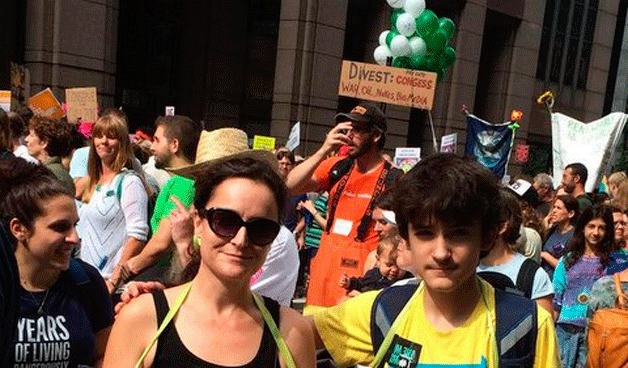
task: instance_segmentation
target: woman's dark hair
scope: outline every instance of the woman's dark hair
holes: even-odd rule
[[[60,195],[66,195],[74,199],[73,194],[43,165],[32,164],[21,158],[8,157],[0,159],[0,194],[0,217],[4,225],[9,229],[9,223],[13,218],[17,218],[27,228],[31,229],[35,219],[43,214],[44,205],[47,200]]]
[[[584,253],[585,249],[585,244],[584,229],[589,222],[595,219],[602,219],[605,223],[605,233],[603,238],[596,250],[596,255],[600,257],[600,261],[603,267],[607,266],[609,262],[609,256],[614,246],[614,226],[611,208],[605,205],[598,204],[585,209],[579,218],[572,237],[565,250],[565,268],[568,270],[576,263],[580,260]]]
[[[29,129],[34,131],[40,140],[47,142],[46,150],[49,156],[54,157],[54,156],[63,157],[68,156],[72,150],[69,144],[68,144],[71,138],[70,128],[68,124],[62,121],[39,116],[34,116],[29,122]]]
[[[264,185],[271,190],[276,200],[278,212],[278,222],[281,222],[284,217],[284,211],[287,198],[287,190],[284,182],[276,171],[267,163],[251,158],[235,158],[226,161],[215,166],[209,171],[197,178],[195,182],[195,191],[194,206],[198,209],[203,209],[211,198],[216,188],[223,182],[228,179],[235,178],[245,178]],[[182,272],[177,275],[175,271],[171,273],[170,281],[174,284],[176,283],[187,282],[194,278],[198,271],[200,264],[200,256],[199,252],[195,250],[191,255],[191,260]]]
[[[7,113],[10,124],[11,133],[13,139],[18,139],[24,135],[27,131],[25,122],[19,114],[14,112]]]
[[[519,200],[515,194],[510,189],[504,188],[500,188],[501,203],[500,218],[501,225],[507,223],[506,229],[501,236],[505,243],[511,245],[515,244],[520,235],[520,227],[522,223],[522,212]]]
[[[392,188],[383,192],[374,202],[373,208],[379,208],[385,210],[392,210],[393,206],[393,193]]]
[[[577,222],[580,215],[580,211],[578,201],[573,197],[569,195],[560,195],[555,197],[554,202],[559,199],[563,203],[568,213],[569,212],[574,211],[574,216],[571,217],[570,222],[571,225],[575,225]]]
[[[500,195],[496,177],[487,169],[471,159],[462,158],[454,154],[436,154],[421,161],[398,181],[393,190],[393,207],[401,236],[408,240],[409,223],[415,228],[436,222],[450,226],[480,224],[483,238],[488,240],[491,235],[496,232],[500,223]]]

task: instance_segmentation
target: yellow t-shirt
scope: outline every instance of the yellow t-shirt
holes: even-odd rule
[[[410,299],[405,321],[400,320],[396,331],[398,336],[390,346],[385,361],[416,357],[420,366],[429,367],[434,364],[440,367],[475,367],[498,368],[498,355],[494,333],[495,329],[495,307],[494,290],[488,283],[481,281],[483,294],[471,315],[463,325],[448,332],[438,331],[426,318],[423,305],[424,287],[420,286],[416,296]],[[374,359],[370,333],[370,319],[371,309],[378,291],[364,293],[341,304],[313,315],[316,327],[327,349],[339,366],[349,366],[357,364],[371,364]],[[539,307],[538,312],[538,332],[534,367],[560,367],[556,337],[553,323],[548,312]]]

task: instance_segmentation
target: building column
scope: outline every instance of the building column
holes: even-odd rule
[[[29,1],[27,5],[25,54],[24,61],[30,72],[32,95],[50,86],[61,103],[65,98],[65,88],[95,86],[98,90],[99,106],[112,106],[114,97],[116,62],[118,15],[118,0],[97,0],[93,1],[79,0],[48,0],[44,1]]]

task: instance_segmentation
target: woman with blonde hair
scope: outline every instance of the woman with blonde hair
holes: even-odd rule
[[[80,180],[76,187],[85,188],[80,195],[82,205],[79,210],[80,222],[77,229],[82,239],[80,258],[97,268],[105,278],[110,277],[116,267],[141,251],[147,239],[149,230],[147,204],[151,190],[140,173],[133,171],[134,157],[128,131],[125,113],[118,110],[108,110],[98,119],[94,126],[88,161],[88,175]],[[108,290],[113,291],[116,280],[107,280]]]

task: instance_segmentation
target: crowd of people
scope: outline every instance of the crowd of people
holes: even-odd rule
[[[0,112],[0,263],[0,312],[0,366],[18,368],[89,367],[295,367],[335,366],[412,367],[422,365],[489,367],[624,367],[628,365],[626,309],[628,305],[628,179],[622,171],[608,176],[605,189],[587,193],[588,170],[581,162],[566,165],[559,187],[547,172],[505,184],[475,161],[452,154],[430,154],[405,174],[383,155],[388,126],[385,114],[372,103],[361,103],[347,113],[339,113],[320,148],[304,159],[283,146],[271,151],[251,150],[246,132],[232,127],[205,131],[200,124],[183,115],[158,117],[152,134],[130,133],[126,115],[119,109],[106,109],[87,131],[74,122]],[[608,311],[625,311],[608,318]]]

